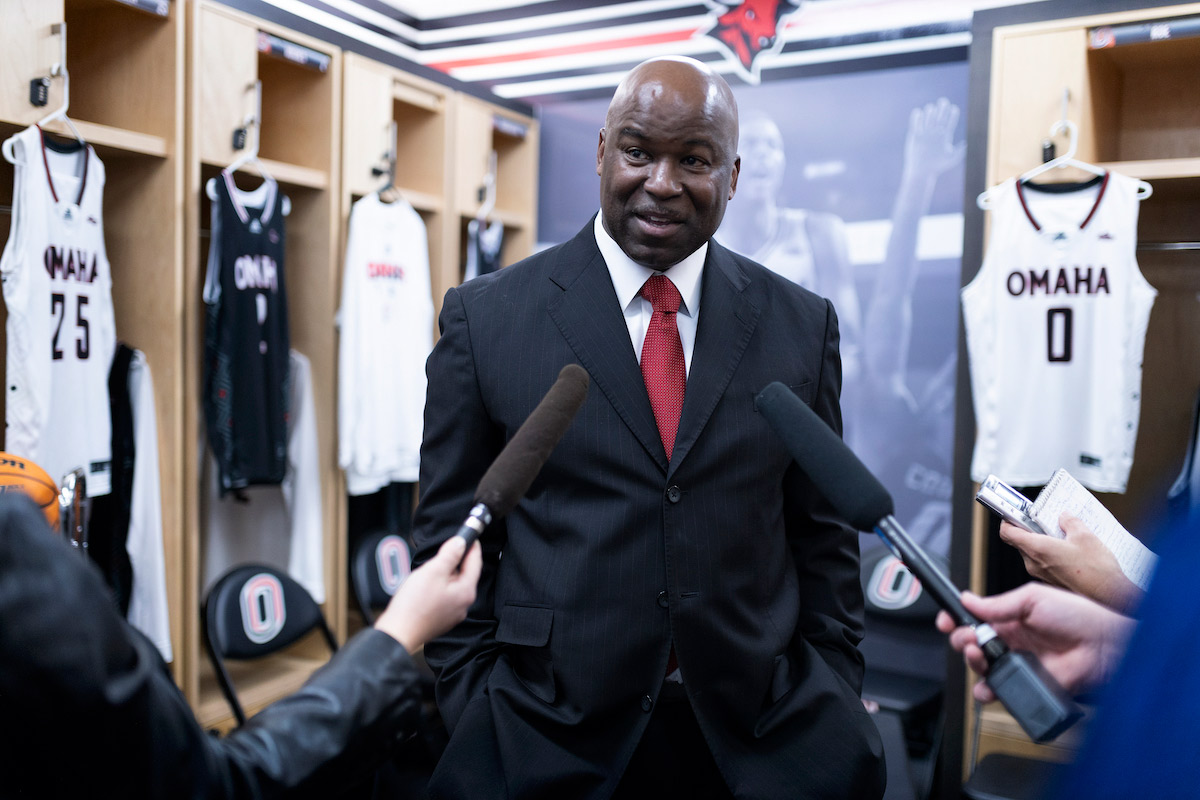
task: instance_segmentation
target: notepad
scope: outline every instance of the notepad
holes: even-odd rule
[[[1158,557],[1122,526],[1112,514],[1095,496],[1064,469],[1058,469],[1031,506],[1031,514],[1049,534],[1061,538],[1066,538],[1058,524],[1061,513],[1068,513],[1080,519],[1106,546],[1115,556],[1123,572],[1135,584],[1145,591],[1155,566]]]

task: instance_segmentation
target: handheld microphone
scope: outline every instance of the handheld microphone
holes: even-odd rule
[[[505,446],[481,479],[474,496],[475,504],[456,534],[464,539],[468,550],[493,520],[498,520],[510,512],[528,489],[564,434],[585,400],[589,384],[589,373],[576,363],[564,366],[554,384]]]
[[[959,590],[895,520],[893,498],[842,440],[804,403],[782,383],[772,382],[756,398],[756,405],[802,469],[825,498],[856,530],[875,531],[957,624],[972,626],[990,667],[985,680],[1004,706],[1035,742],[1052,741],[1081,717],[1083,712],[1031,652],[1010,651],[993,629],[973,616],[961,603]]]

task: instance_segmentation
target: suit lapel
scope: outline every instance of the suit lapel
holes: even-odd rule
[[[682,413],[669,474],[675,471],[698,439],[730,381],[743,355],[758,322],[760,310],[745,294],[750,281],[727,251],[714,241],[710,241],[704,272],[699,323]]]
[[[548,303],[548,312],[596,386],[600,389],[633,434],[666,473],[667,461],[627,327],[606,265],[595,242],[591,223],[563,248],[560,261],[551,270],[550,280],[563,291]]]

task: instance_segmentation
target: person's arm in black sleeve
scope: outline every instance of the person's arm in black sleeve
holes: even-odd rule
[[[492,423],[481,395],[467,312],[459,289],[447,291],[439,321],[441,335],[427,363],[428,385],[421,456],[421,497],[414,517],[413,536],[415,544],[414,565],[422,564],[463,522],[474,503],[474,493],[481,478],[504,445],[504,432]],[[426,645],[424,656],[438,678],[436,693],[440,714],[452,732],[469,701],[481,693],[499,651],[495,638],[494,585],[500,554],[507,540],[504,520],[492,523],[481,537],[483,566],[475,603],[468,612],[467,619],[448,633]]]
[[[0,720],[0,770],[6,792],[28,797],[68,797],[99,794],[117,797],[210,798],[268,798],[329,791],[356,782],[382,761],[399,739],[414,729],[419,707],[416,673],[407,650],[462,618],[473,597],[479,569],[479,552],[472,549],[458,572],[462,548],[449,545],[435,570],[415,571],[385,611],[409,622],[360,633],[295,693],[266,709],[221,740],[204,733],[153,644],[120,618],[95,567],[50,530],[40,512],[23,496],[0,496]]]
[[[296,692],[272,704],[222,740],[208,740],[212,762],[224,783],[220,797],[295,797],[327,797],[366,778],[394,752],[395,747],[415,729],[420,719],[420,695],[417,672],[409,655],[431,638],[461,621],[474,597],[481,564],[478,546],[466,554],[462,539],[446,543],[432,559],[408,577],[375,623],[375,629],[360,632]]]
[[[339,790],[362,780],[389,757],[399,743],[416,729],[421,711],[417,671],[405,648],[389,635],[377,630],[366,630],[355,636],[299,690],[271,705],[249,719],[245,725],[221,739],[205,737],[213,772],[220,776],[221,789],[214,796],[236,798],[284,797],[299,789],[307,796],[335,796]]]

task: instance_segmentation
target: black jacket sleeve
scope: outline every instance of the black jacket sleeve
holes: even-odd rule
[[[439,321],[441,335],[427,363],[428,387],[421,454],[421,497],[414,517],[414,567],[433,557],[442,543],[455,532],[474,503],[473,495],[481,478],[504,445],[504,433],[490,419],[478,385],[473,344],[461,288],[447,291]],[[504,519],[491,524],[480,539],[483,563],[476,599],[463,623],[426,645],[425,658],[437,676],[437,703],[443,720],[452,733],[470,700],[482,694],[500,647],[494,638],[497,626],[494,604],[496,577],[501,553],[507,541],[507,528]]]
[[[864,635],[864,603],[861,585],[858,536],[793,463],[786,477],[791,488],[785,514],[789,542],[800,579],[801,609],[798,631],[856,692],[860,692],[864,669],[864,659],[857,647]],[[841,379],[838,320],[831,303],[825,300],[826,319],[821,371],[812,409],[840,436],[842,432],[842,420],[839,402]]]
[[[50,531],[39,511],[23,496],[0,496],[0,723],[0,782],[13,796],[47,798],[92,795],[155,798],[255,798],[323,796],[366,775],[387,757],[400,737],[413,730],[421,712],[416,670],[404,648],[385,633],[369,629],[356,636],[299,690],[254,716],[245,726],[220,739],[203,732],[153,644],[120,618],[95,567]]]

